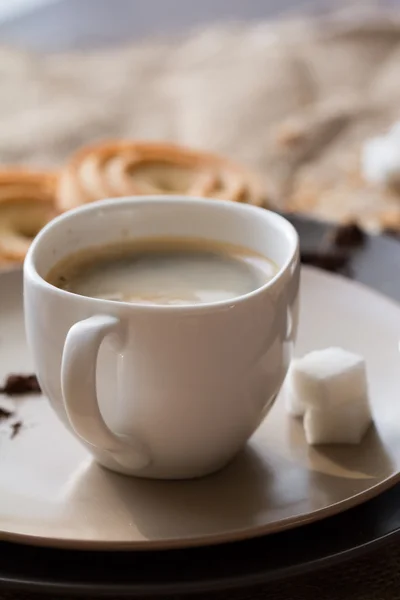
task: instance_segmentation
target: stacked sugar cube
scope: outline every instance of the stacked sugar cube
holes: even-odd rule
[[[296,417],[302,417],[307,442],[312,445],[321,444],[356,444],[360,443],[372,420],[369,402],[365,360],[360,356],[339,348],[333,347],[312,352],[292,362],[288,375],[286,400],[288,413]]]

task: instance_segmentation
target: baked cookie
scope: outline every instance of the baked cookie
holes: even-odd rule
[[[55,216],[55,208],[54,204],[56,185],[56,177],[53,173],[29,171],[21,169],[10,169],[0,171],[0,264],[22,263],[32,240],[39,231],[49,220]]]
[[[178,194],[223,199],[260,205],[265,202],[265,194],[256,177],[241,166],[222,157],[166,143],[153,143],[126,141],[110,141],[82,148],[70,160],[61,173],[57,193],[57,206],[60,211],[65,211],[86,203],[107,198],[135,195],[149,195]]]

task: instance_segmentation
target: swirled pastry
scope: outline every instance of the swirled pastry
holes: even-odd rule
[[[55,214],[54,202],[56,185],[56,175],[46,172],[39,172],[14,169],[0,171],[0,264],[22,263],[33,238],[39,231]]]
[[[123,141],[112,141],[83,148],[74,155],[61,173],[57,195],[57,205],[60,211],[64,211],[92,201],[118,196],[176,194],[224,199],[258,205],[263,205],[264,199],[262,188],[255,176],[242,167],[222,157],[166,143],[154,143]]]

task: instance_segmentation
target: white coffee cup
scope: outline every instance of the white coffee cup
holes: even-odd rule
[[[101,465],[121,473],[154,478],[183,478],[198,477],[220,469],[238,453],[264,418],[277,395],[287,371],[296,334],[298,317],[299,255],[297,234],[290,223],[276,213],[239,203],[171,196],[114,199],[89,204],[59,216],[42,230],[31,245],[24,266],[24,299],[27,336],[40,384],[60,419],[85,445]],[[129,239],[152,238],[161,236],[202,238],[241,245],[263,254],[274,261],[279,269],[275,277],[260,288],[236,299],[192,306],[159,306],[124,303],[81,296],[57,288],[44,280],[50,269],[61,259],[78,250]]]

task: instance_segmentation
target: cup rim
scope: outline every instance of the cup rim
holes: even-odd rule
[[[133,196],[112,198],[91,202],[70,210],[57,216],[44,226],[34,239],[27,253],[23,266],[24,278],[50,291],[55,292],[64,296],[85,301],[98,306],[99,310],[114,307],[118,307],[135,311],[156,312],[174,312],[195,313],[218,309],[230,308],[261,295],[280,281],[291,266],[295,258],[299,256],[299,237],[294,227],[285,217],[271,210],[243,203],[226,200],[176,195],[149,195],[147,196]],[[42,240],[53,227],[62,222],[67,222],[74,219],[77,215],[89,213],[98,210],[100,205],[102,210],[112,210],[118,207],[135,204],[135,205],[146,204],[150,202],[158,202],[164,205],[169,202],[174,204],[191,205],[197,204],[212,209],[217,205],[224,205],[227,209],[241,212],[262,213],[265,219],[285,234],[288,240],[292,245],[287,259],[274,276],[261,286],[252,291],[230,299],[198,304],[167,305],[159,304],[134,303],[84,296],[65,290],[56,287],[39,274],[35,265],[35,255],[40,247]]]

